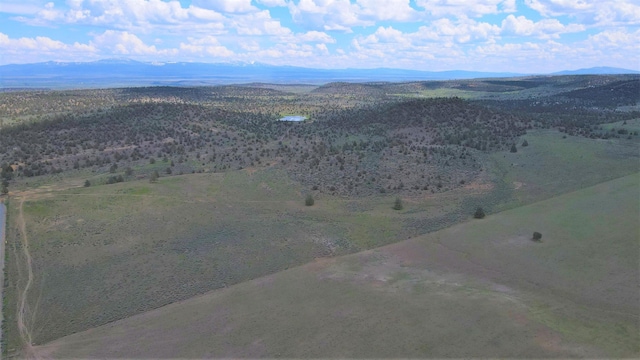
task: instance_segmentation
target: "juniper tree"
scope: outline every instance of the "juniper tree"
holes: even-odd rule
[[[401,210],[403,209],[403,205],[402,201],[398,196],[395,200],[393,208],[395,210]]]
[[[313,196],[310,194],[308,194],[305,199],[305,205],[308,206],[313,206],[315,201],[314,200]]]

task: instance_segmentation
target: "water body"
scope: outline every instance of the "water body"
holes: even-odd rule
[[[287,121],[298,122],[306,120],[307,118],[306,116],[296,115],[292,115],[288,116],[285,116],[279,119],[281,121]]]

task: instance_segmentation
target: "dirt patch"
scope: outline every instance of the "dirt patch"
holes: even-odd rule
[[[475,192],[480,191],[489,191],[493,189],[495,184],[483,182],[473,182],[464,186],[465,191],[466,190],[470,190]]]
[[[251,178],[254,174],[258,169],[259,168],[253,167],[248,167],[244,168],[244,170]]]
[[[413,240],[409,240],[399,244],[394,244],[385,248],[385,251],[393,255],[397,260],[401,266],[414,266],[418,265],[423,264],[428,257],[426,253],[427,252],[426,248],[417,241]]]
[[[495,242],[496,245],[511,246],[529,246],[536,243],[532,240],[532,236],[530,235],[517,234],[500,240]]]

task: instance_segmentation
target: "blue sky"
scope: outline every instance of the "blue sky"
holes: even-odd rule
[[[323,68],[369,68],[386,67],[436,71],[459,69],[480,71],[543,72],[599,66],[611,66],[640,70],[640,2],[634,0],[349,0],[0,0],[0,64],[52,61],[90,61],[108,58],[128,58],[141,61],[250,62]]]

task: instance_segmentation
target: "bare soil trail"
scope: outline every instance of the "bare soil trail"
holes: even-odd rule
[[[27,270],[27,280],[25,286],[19,294],[18,301],[17,324],[20,336],[24,344],[24,358],[35,358],[36,354],[33,349],[32,342],[32,335],[29,329],[27,317],[30,314],[27,302],[27,296],[33,281],[34,275],[32,265],[32,260],[29,249],[29,245],[26,227],[26,222],[24,217],[23,206],[26,197],[22,197],[20,201],[19,210],[17,220],[22,241],[22,247],[25,258],[25,263]]]
[[[5,256],[6,218],[6,208],[2,200],[0,200],[0,284],[4,284],[4,276]],[[0,307],[0,321],[4,321],[4,303]],[[2,329],[0,326],[0,357],[2,353]],[[3,294],[4,286],[0,286],[0,299],[4,299]]]

